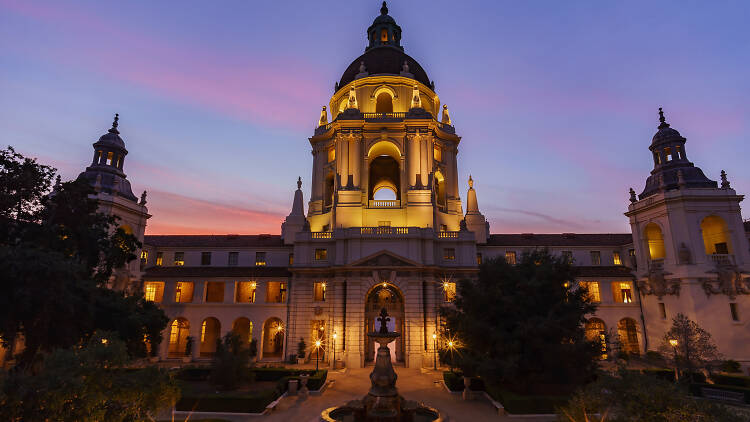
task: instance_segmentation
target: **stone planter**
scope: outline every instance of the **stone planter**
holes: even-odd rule
[[[300,376],[300,382],[301,386],[299,390],[299,395],[305,397],[309,395],[309,390],[307,387],[307,383],[309,379],[309,375],[305,374],[301,375]]]
[[[464,389],[462,394],[462,398],[465,400],[472,400],[473,396],[471,390],[470,391],[471,378],[469,377],[463,376]]]

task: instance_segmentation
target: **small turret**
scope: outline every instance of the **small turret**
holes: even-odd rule
[[[448,125],[452,125],[452,124],[449,113],[448,106],[444,104],[443,107],[443,113],[441,122]]]
[[[282,232],[282,238],[285,244],[293,244],[296,233],[302,231],[307,221],[305,216],[303,200],[302,183],[301,177],[298,177],[297,185],[297,189],[294,194],[293,205],[290,213],[282,224],[281,230]]]
[[[474,188],[474,182],[471,174],[468,180],[469,188],[467,194],[467,211],[465,216],[466,226],[468,230],[475,233],[476,242],[481,244],[486,243],[489,236],[489,224],[479,210],[476,192]]]
[[[401,34],[401,29],[392,17],[388,15],[388,8],[386,2],[384,1],[380,10],[381,15],[377,16],[367,31],[369,44],[365,51],[378,47],[386,46],[395,47],[404,50],[400,44]]]

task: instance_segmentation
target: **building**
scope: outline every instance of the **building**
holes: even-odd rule
[[[431,366],[434,349],[433,334],[440,335],[438,309],[454,298],[457,280],[474,276],[482,259],[500,256],[513,263],[525,251],[543,247],[567,257],[580,267],[579,283],[584,283],[601,306],[585,327],[592,338],[616,337],[624,350],[642,353],[656,348],[675,313],[682,312],[712,333],[723,356],[750,364],[748,321],[750,317],[750,248],[739,205],[742,200],[722,174],[721,185],[707,178],[686,156],[686,140],[660,116],[660,124],[650,146],[655,166],[639,196],[632,190],[626,216],[630,219],[632,234],[493,234],[480,209],[471,177],[463,203],[457,174],[459,135],[426,72],[401,46],[402,31],[384,5],[367,32],[367,48],[344,72],[309,141],[314,159],[306,213],[301,179],[297,181],[290,213],[281,226],[281,235],[167,236],[143,235],[148,216],[145,194],[139,200],[133,195],[122,168],[126,149],[116,125],[95,144],[94,162],[83,174],[95,187],[103,209],[123,217],[123,224],[145,243],[140,259],[115,281],[120,286],[127,279],[141,282],[147,298],[160,303],[171,320],[159,353],[161,359],[183,358],[187,335],[194,337],[193,359],[209,358],[215,352],[215,340],[232,329],[246,341],[257,338],[260,361],[282,361],[296,354],[300,337],[309,345],[321,340],[320,359],[328,361],[335,357],[350,367],[361,367],[373,361],[375,349],[364,333],[371,331],[380,308],[388,308],[391,328],[404,334],[393,344],[395,360],[409,367]]]

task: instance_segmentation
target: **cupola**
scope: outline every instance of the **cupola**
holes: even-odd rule
[[[403,51],[403,47],[400,45],[401,35],[401,29],[392,17],[388,15],[388,10],[386,2],[384,0],[380,10],[381,14],[375,18],[372,25],[367,29],[369,44],[365,51],[375,47],[386,46],[391,46],[399,48]]]

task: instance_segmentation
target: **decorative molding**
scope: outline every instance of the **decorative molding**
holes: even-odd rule
[[[678,278],[667,280],[665,276],[672,274],[664,271],[662,264],[652,264],[649,268],[646,280],[637,280],[638,287],[642,295],[656,295],[658,299],[662,299],[663,296],[668,295],[674,295],[679,296],[681,285],[681,279]]]
[[[742,273],[737,266],[731,263],[716,263],[716,269],[708,272],[716,274],[716,278],[701,278],[701,283],[707,297],[713,294],[722,294],[726,295],[733,300],[739,295],[746,295],[750,294],[750,278],[744,278]]]

